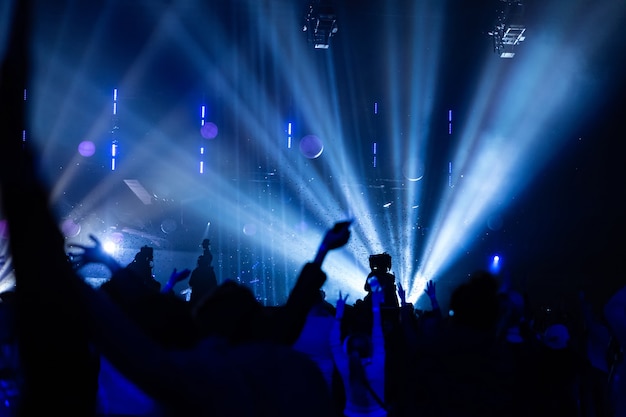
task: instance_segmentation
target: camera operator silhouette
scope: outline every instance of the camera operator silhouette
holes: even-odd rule
[[[126,269],[134,273],[136,277],[140,280],[142,284],[151,289],[156,291],[160,291],[161,286],[160,282],[156,280],[153,271],[154,251],[152,247],[148,246],[143,246],[135,256],[133,261],[127,265]]]
[[[395,276],[390,272],[392,264],[391,254],[385,253],[371,255],[369,256],[370,272],[367,277],[364,288],[368,293],[365,298],[366,300],[371,297],[371,281],[375,279],[382,289],[384,298],[381,307],[384,308],[398,308],[399,304],[396,293],[397,289],[396,290]]]

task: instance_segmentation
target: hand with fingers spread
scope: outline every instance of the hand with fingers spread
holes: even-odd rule
[[[69,253],[68,255],[71,263],[74,269],[77,270],[89,264],[98,263],[105,265],[113,273],[114,273],[123,268],[109,253],[107,253],[99,239],[94,235],[90,233],[89,237],[94,243],[93,247],[79,244],[70,244],[70,248],[77,248],[83,251],[80,253]]]
[[[349,296],[347,293],[344,298],[340,290],[339,295],[339,296],[336,303],[336,311],[335,318],[340,321],[343,317],[345,310],[346,303]]]
[[[430,299],[436,298],[436,286],[434,282],[435,281],[429,280],[426,285],[426,287],[424,291],[428,296]]]
[[[429,280],[426,285],[426,287],[424,291],[427,295],[429,298],[431,302],[432,309],[438,309],[439,307],[436,295],[436,288],[435,283],[433,280]]]

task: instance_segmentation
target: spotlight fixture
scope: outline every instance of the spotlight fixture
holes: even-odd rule
[[[493,38],[494,52],[498,54],[500,58],[513,58],[515,55],[515,49],[525,38],[526,27],[524,23],[524,6],[522,1],[499,0],[499,7],[497,10],[496,22],[493,28],[488,34]]]
[[[499,255],[495,255],[493,256],[492,256],[488,267],[490,272],[497,275],[500,272],[501,268],[501,259]]]
[[[328,4],[321,4],[321,0],[315,0],[308,6],[304,24],[302,30],[307,33],[309,43],[313,44],[315,49],[328,49],[330,44],[330,37],[334,35],[338,32],[337,21],[337,17],[332,6]]]

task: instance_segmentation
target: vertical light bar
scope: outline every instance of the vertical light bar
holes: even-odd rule
[[[118,146],[114,143],[112,143],[111,146],[111,171],[115,171],[116,166],[115,165],[115,154],[117,147]]]
[[[118,141],[114,139],[112,142],[111,147],[111,169],[113,172],[116,168],[116,161],[117,155]]]
[[[113,96],[113,114],[114,116],[117,115],[117,89],[114,89]]]
[[[204,161],[202,158],[204,154],[204,146],[201,146],[200,149],[200,153],[201,157],[199,167],[199,173],[203,174],[204,172]]]
[[[292,124],[293,123],[289,122],[287,128],[288,139],[287,142],[287,148],[290,149],[291,149],[292,145]]]
[[[199,157],[199,173],[202,174],[204,173],[204,147],[205,146],[201,145],[199,151],[200,156]],[[201,127],[201,130],[204,125],[205,125],[206,109],[206,105],[201,105],[200,113],[201,117],[200,123]]]
[[[118,149],[119,144],[117,134],[119,128],[117,120],[118,106],[117,108],[118,94],[118,90],[115,88],[113,91],[112,116],[112,128],[111,135],[112,133],[111,150],[111,171],[115,171],[117,167],[117,163]]]
[[[372,164],[373,162],[373,167],[376,168],[377,166],[377,143],[375,142],[373,142],[373,148],[372,146],[373,154],[373,159]]]

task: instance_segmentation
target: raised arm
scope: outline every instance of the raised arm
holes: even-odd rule
[[[374,356],[379,355],[384,355],[385,351],[384,346],[384,338],[382,326],[381,310],[381,306],[384,300],[384,296],[383,289],[377,281],[371,282],[370,280],[372,307],[372,339]]]
[[[165,285],[161,290],[162,293],[168,293],[172,292],[174,287],[177,283],[181,282],[189,277],[191,273],[191,269],[184,269],[179,271],[175,268],[170,276],[170,277]]]
[[[311,309],[319,300],[319,291],[327,278],[321,267],[324,260],[329,251],[340,248],[346,244],[351,236],[349,228],[351,221],[337,222],[332,228],[327,231],[319,247],[314,261],[305,264],[285,304],[275,315],[273,339],[282,343],[291,345],[297,340],[304,325],[308,314]]]
[[[424,291],[428,297],[430,301],[432,310],[435,311],[440,311],[440,309],[437,297],[436,290],[436,285],[434,281],[433,280],[429,280],[426,285],[426,287]]]
[[[116,273],[124,267],[116,261],[113,256],[107,253],[100,241],[95,235],[91,234],[90,233],[89,238],[93,242],[93,246],[88,246],[75,243],[69,245],[70,248],[77,248],[82,250],[82,252],[70,252],[68,253],[70,261],[74,269],[77,270],[89,264],[98,263],[107,267],[112,274]]]
[[[341,332],[341,324],[344,316],[346,303],[349,296],[347,293],[344,297],[340,291],[339,296],[336,303],[335,315],[335,319],[329,335],[330,339],[330,344],[334,358],[335,357],[336,362],[340,357],[346,356],[345,352],[344,352],[342,347]]]
[[[349,228],[352,223],[352,219],[347,221],[337,222],[332,228],[327,231],[319,247],[315,258],[313,262],[316,265],[321,268],[323,262],[326,256],[329,252],[331,250],[339,248],[345,245],[348,241],[350,237],[350,232]]]
[[[406,292],[400,282],[397,287],[398,296],[401,302],[400,311],[400,322],[405,340],[411,351],[416,349],[418,342],[415,324],[415,313],[414,306],[406,301]]]

